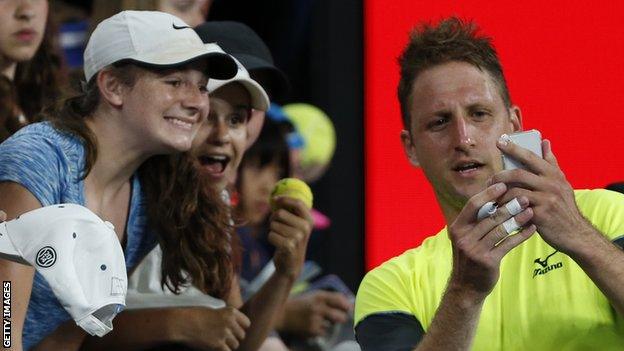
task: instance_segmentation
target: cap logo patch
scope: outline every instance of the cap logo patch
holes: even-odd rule
[[[125,284],[123,283],[126,281],[122,279],[117,277],[112,277],[111,280],[111,291],[110,296],[124,296],[125,294]]]
[[[177,26],[174,22],[172,25],[174,29],[178,30],[182,29],[186,29],[187,28],[191,29],[191,27],[187,26]]]
[[[51,246],[47,246],[42,248],[38,251],[38,252],[36,256],[36,264],[41,267],[43,268],[47,268],[52,266],[55,264],[57,256],[55,250]]]

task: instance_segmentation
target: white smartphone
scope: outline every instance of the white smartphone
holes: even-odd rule
[[[513,143],[531,151],[537,155],[541,158],[543,158],[541,143],[542,139],[541,134],[538,130],[532,130],[515,133],[508,135]],[[503,166],[505,170],[509,170],[519,168],[526,169],[524,165],[520,162],[505,154],[502,154]]]

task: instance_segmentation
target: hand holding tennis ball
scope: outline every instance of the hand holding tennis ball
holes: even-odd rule
[[[292,178],[286,178],[277,182],[271,194],[270,204],[273,212],[270,218],[268,241],[275,246],[275,253],[273,259],[276,269],[276,274],[288,277],[291,282],[295,281],[299,275],[303,266],[308,240],[313,227],[313,221],[310,212],[312,205],[312,193],[307,184],[300,180]]]
[[[284,178],[277,182],[271,194],[270,203],[272,211],[276,211],[276,206],[274,198],[277,196],[284,196],[293,198],[301,200],[305,204],[308,209],[312,208],[313,199],[313,195],[311,190],[308,185],[304,182],[298,179],[294,178]]]

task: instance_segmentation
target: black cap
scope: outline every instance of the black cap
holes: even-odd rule
[[[258,82],[267,92],[272,99],[279,99],[284,97],[290,88],[286,75],[274,65],[273,59],[270,50],[261,38],[249,27],[243,23],[231,21],[210,21],[197,26],[195,30],[204,43],[217,43],[224,51],[233,56],[248,70],[252,78]]]

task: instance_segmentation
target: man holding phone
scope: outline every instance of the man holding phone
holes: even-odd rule
[[[366,275],[359,289],[355,309],[356,336],[363,350],[553,350],[620,349],[624,342],[624,253],[621,248],[624,232],[624,195],[602,190],[573,190],[558,165],[548,140],[541,142],[542,158],[510,141],[509,135],[522,129],[521,110],[511,102],[501,65],[489,38],[478,35],[474,24],[451,17],[435,26],[422,25],[414,31],[400,59],[401,73],[399,96],[404,126],[401,137],[407,157],[414,166],[421,167],[433,188],[447,225],[441,232],[424,241],[422,245],[390,260]],[[488,202],[515,205],[504,206],[482,219],[477,218],[478,210]],[[503,170],[502,153],[518,161],[525,169]],[[511,236],[504,224],[512,218],[522,229]]]

